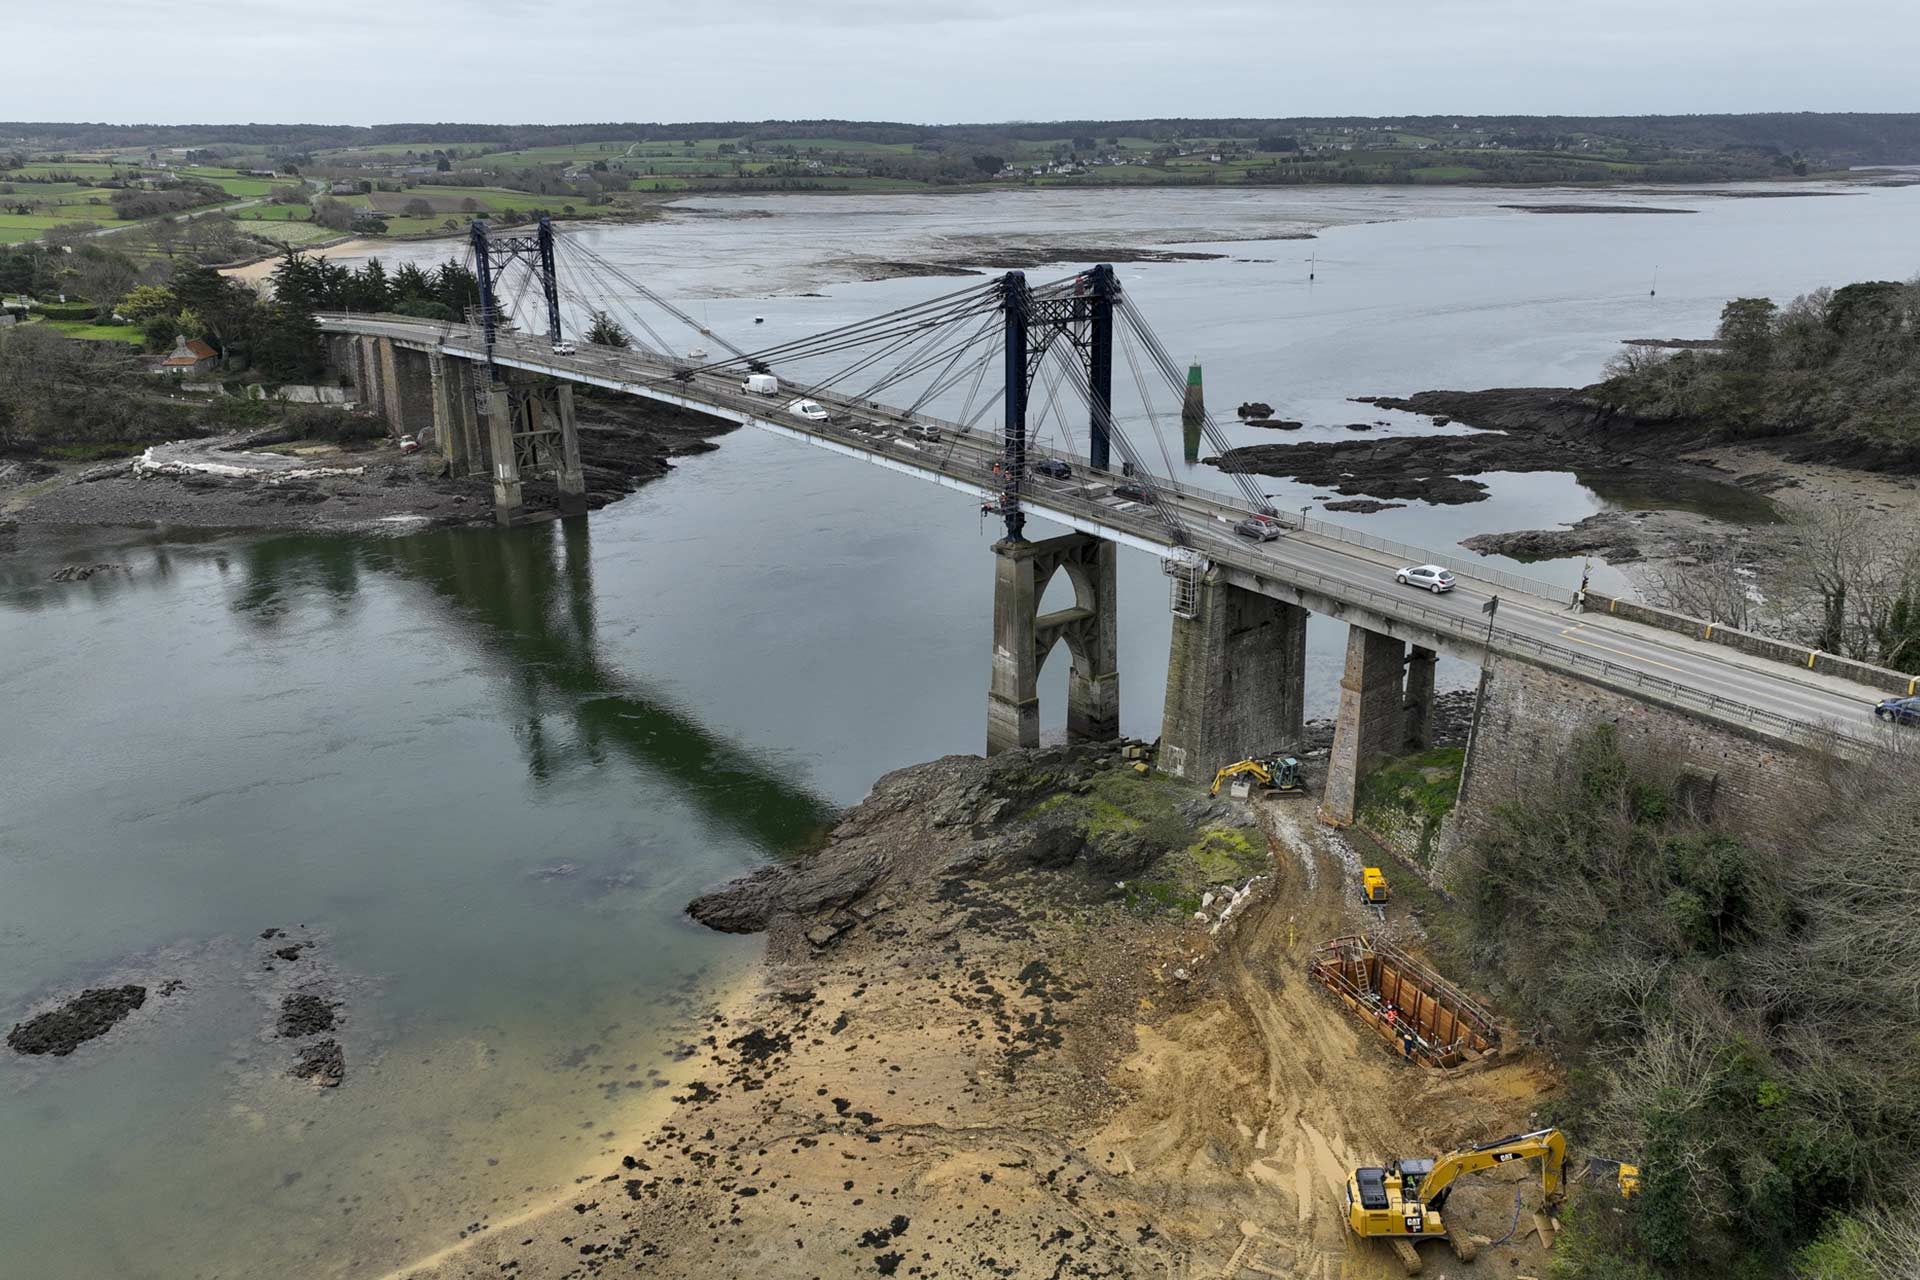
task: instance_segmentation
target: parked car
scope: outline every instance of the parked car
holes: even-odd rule
[[[1132,481],[1127,481],[1115,485],[1112,492],[1114,496],[1128,501],[1145,502],[1150,500],[1150,493],[1145,485]]]
[[[810,422],[825,423],[829,420],[829,412],[821,405],[812,399],[799,399],[787,405],[787,411],[794,416]]]
[[[571,356],[577,354],[575,346],[565,341],[552,344],[552,353],[556,355]]]
[[[769,374],[751,374],[742,382],[742,390],[746,393],[769,396],[778,394],[779,388],[778,378]]]
[[[1278,539],[1283,531],[1280,523],[1269,517],[1256,515],[1243,518],[1234,524],[1234,532],[1240,536],[1256,541],[1263,542]]]
[[[1896,697],[1882,700],[1875,709],[1874,714],[1877,718],[1885,722],[1907,725],[1920,724],[1920,697]]]
[[[1402,568],[1395,575],[1395,581],[1400,584],[1423,588],[1437,594],[1455,589],[1455,578],[1452,572],[1438,565],[1427,564]]]
[[[1058,479],[1069,479],[1072,475],[1072,470],[1066,462],[1056,458],[1045,458],[1035,463],[1032,468],[1033,474]]]

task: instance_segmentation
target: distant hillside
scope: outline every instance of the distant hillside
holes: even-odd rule
[[[1545,147],[1559,140],[1583,138],[1671,150],[1800,154],[1818,167],[1920,163],[1920,113],[1756,113],[1752,114],[1617,117],[1477,116],[1202,118],[916,125],[907,123],[833,120],[586,123],[554,126],[442,123],[394,123],[368,127],[318,124],[228,124],[160,125],[87,123],[0,122],[0,144],[39,151],[236,145],[286,152],[418,144],[498,147],[503,150],[597,142],[693,138],[776,139],[834,138],[868,143],[918,145],[938,149],[1085,136],[1166,142],[1193,137],[1257,137],[1348,131],[1394,133],[1446,140],[1465,131],[1517,147]]]

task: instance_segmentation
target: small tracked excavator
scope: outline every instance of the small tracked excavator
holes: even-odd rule
[[[1437,1159],[1400,1159],[1383,1167],[1355,1168],[1346,1187],[1348,1226],[1361,1239],[1384,1239],[1397,1253],[1408,1275],[1418,1275],[1423,1263],[1414,1246],[1420,1240],[1446,1237],[1460,1261],[1472,1262],[1476,1251],[1463,1223],[1450,1222],[1444,1208],[1453,1182],[1463,1175],[1517,1160],[1536,1159],[1541,1161],[1543,1201],[1534,1218],[1544,1240],[1551,1240],[1552,1226],[1546,1215],[1564,1198],[1563,1177],[1567,1141],[1558,1129],[1544,1129],[1449,1153]]]
[[[1217,773],[1209,792],[1210,796],[1217,796],[1223,783],[1236,776],[1247,775],[1269,793],[1288,794],[1304,794],[1304,773],[1298,759],[1290,755],[1245,759],[1223,766]]]

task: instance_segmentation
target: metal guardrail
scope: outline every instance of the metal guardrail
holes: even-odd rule
[[[1352,527],[1309,517],[1300,524],[1306,532],[1387,553],[1410,564],[1433,563],[1453,570],[1460,575],[1491,583],[1511,591],[1534,594],[1564,605],[1573,603],[1576,594],[1574,590],[1486,565],[1477,559],[1464,559],[1457,554],[1443,553],[1363,532]]]
[[[1600,682],[1653,694],[1664,701],[1755,728],[1784,739],[1805,741],[1827,736],[1828,727],[1774,712],[1497,626],[1489,628],[1449,612],[1414,603],[1406,593],[1389,593],[1299,566],[1275,564],[1275,576],[1343,600],[1363,602],[1385,616],[1417,625],[1482,650],[1534,657],[1570,671],[1599,677]],[[1309,533],[1419,562],[1446,563],[1436,553],[1331,522],[1293,518],[1285,520]],[[636,363],[654,370],[642,380],[658,381],[694,367],[632,349],[593,349],[561,360],[604,366],[610,374],[631,374]],[[1083,495],[1050,487],[1028,494],[1050,505],[1119,528],[1135,522],[1129,513],[1102,506]],[[1478,565],[1456,572],[1566,604],[1575,597],[1569,589]],[[475,337],[466,327],[408,317],[326,313],[341,320],[432,331],[442,343]],[[1198,551],[1211,549],[1227,562],[1244,561],[1250,547],[1204,519],[1192,532]],[[756,415],[765,408],[764,398],[714,388],[710,380],[694,380],[690,385],[726,408]],[[984,479],[930,448],[919,450],[927,469],[977,484]],[[1155,477],[1152,483],[1180,499],[1224,506],[1219,493]],[[913,420],[934,423],[958,437],[992,442],[994,435],[918,413]],[[848,408],[900,419],[897,410],[874,410],[843,398],[819,395]],[[496,345],[544,347],[544,339],[506,334]]]

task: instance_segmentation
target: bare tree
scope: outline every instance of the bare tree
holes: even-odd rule
[[[1741,630],[1755,629],[1760,623],[1765,600],[1752,573],[1736,554],[1688,565],[1665,565],[1651,571],[1646,587],[1650,602],[1686,615]]]
[[[1808,643],[1820,650],[1862,659],[1875,657],[1877,631],[1900,592],[1915,542],[1914,530],[1907,522],[1891,522],[1881,513],[1858,504],[1837,503],[1824,506],[1794,522],[1787,540],[1788,552],[1782,580]]]

